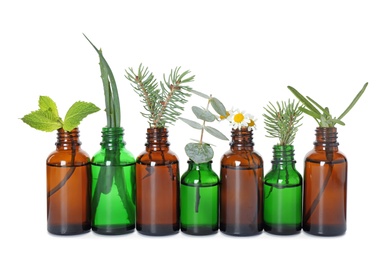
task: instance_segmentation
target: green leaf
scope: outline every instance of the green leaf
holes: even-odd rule
[[[364,92],[368,84],[368,82],[366,82],[363,87],[359,92],[356,97],[355,97],[351,103],[346,109],[338,118],[340,120],[350,111],[360,98]]]
[[[39,99],[39,107],[42,111],[51,110],[51,114],[52,113],[54,118],[59,118],[59,114],[58,112],[56,103],[49,97],[47,96],[40,96]]]
[[[209,126],[205,126],[205,130],[209,133],[215,137],[216,137],[222,140],[229,140],[225,135],[218,130],[214,128]]]
[[[84,36],[96,51],[99,56],[99,63],[101,72],[101,76],[103,84],[105,98],[107,125],[109,127],[120,127],[121,117],[119,96],[118,92],[115,79],[111,69],[104,57],[102,53],[102,49],[98,50],[93,43],[89,40],[85,34],[83,34]]]
[[[29,114],[25,115],[21,120],[25,123],[29,125],[29,126],[38,130],[44,131],[47,132],[51,132],[58,129],[62,127],[62,124],[60,119],[53,116],[54,113],[49,109],[45,111],[41,110],[34,111]]]
[[[181,117],[177,117],[181,120],[186,123],[190,126],[196,129],[202,129],[203,127],[202,125],[197,122],[196,122],[192,120],[186,119]]]
[[[190,92],[192,92],[192,93],[197,95],[206,99],[209,99],[210,97],[210,96],[200,92],[193,89],[192,88]]]
[[[195,114],[197,118],[207,122],[211,122],[215,121],[216,118],[214,114],[213,114],[209,111],[205,109],[195,106],[193,106],[192,109],[193,113]]]
[[[221,116],[225,117],[227,114],[226,108],[225,107],[222,102],[217,99],[217,98],[214,97],[210,99],[210,102],[214,110]]]
[[[198,143],[188,143],[185,147],[185,151],[188,157],[196,163],[198,164],[201,163],[208,162],[213,159],[214,153],[214,152],[212,148],[209,144],[203,143],[202,144]]]
[[[89,102],[78,101],[73,104],[69,109],[65,117],[63,126],[64,130],[69,131],[70,131],[78,126],[83,119],[87,116],[100,110],[100,108]]]
[[[294,88],[290,86],[288,86],[288,88],[298,99],[302,104],[314,113],[316,113],[319,117],[321,113],[311,104],[309,100],[308,100],[302,95]]]

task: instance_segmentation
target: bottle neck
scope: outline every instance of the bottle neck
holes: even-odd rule
[[[102,148],[109,150],[112,150],[119,149],[125,146],[126,143],[123,141],[124,129],[121,127],[104,127],[102,130],[102,140],[100,144]]]
[[[166,128],[148,128],[147,131],[146,136],[147,134],[147,140],[145,144],[147,150],[169,150],[170,143],[168,141],[168,129]]]
[[[296,161],[294,159],[294,146],[292,145],[275,145],[273,148],[273,157],[272,164],[275,168],[276,167],[279,165],[295,165]]]
[[[79,139],[79,130],[78,128],[74,128],[74,129],[70,131],[66,131],[62,128],[61,128],[57,130],[57,140],[55,144],[57,148],[57,150],[66,150],[79,149],[81,143]]]
[[[337,151],[339,143],[337,141],[337,128],[333,127],[317,127],[315,131],[316,131],[316,139],[314,143],[315,149],[316,150],[318,150]]]
[[[232,129],[231,132],[231,136],[232,138],[230,144],[232,150],[253,150],[254,144],[253,139],[253,135],[252,130],[249,131],[247,127],[243,127],[240,129]]]

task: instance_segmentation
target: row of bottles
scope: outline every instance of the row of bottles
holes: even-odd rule
[[[305,169],[303,179],[295,167],[294,146],[273,146],[272,169],[264,175],[262,157],[254,150],[253,133],[246,128],[232,130],[230,149],[222,156],[220,177],[212,170],[212,162],[197,164],[188,160],[188,169],[180,178],[178,157],[169,149],[168,132],[166,128],[147,128],[147,139],[145,151],[136,158],[125,148],[123,128],[103,128],[101,150],[90,159],[80,146],[79,132],[77,128],[70,132],[59,130],[56,145],[57,149],[47,158],[47,209],[48,231],[53,234],[68,235],[85,233],[91,229],[96,233],[110,235],[131,233],[135,229],[142,234],[156,236],[175,234],[181,231],[193,235],[209,235],[220,231],[225,234],[235,236],[252,236],[265,231],[273,234],[286,235],[299,233],[302,229],[309,234],[325,236],[343,235],[346,230],[346,202],[347,162],[345,156],[338,151],[337,128],[317,128],[314,149],[305,157]]]

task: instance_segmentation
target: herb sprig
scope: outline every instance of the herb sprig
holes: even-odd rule
[[[31,127],[41,131],[50,132],[63,128],[66,131],[70,131],[78,127],[81,121],[87,116],[100,110],[97,106],[92,103],[88,102],[80,101],[75,102],[69,109],[66,114],[64,120],[60,117],[58,111],[56,103],[48,96],[40,96],[38,103],[39,109],[31,112],[20,119]]]
[[[226,117],[227,113],[225,107],[221,101],[211,95],[209,96],[198,91],[192,90],[191,92],[203,98],[207,99],[207,104],[206,108],[196,106],[192,106],[192,111],[198,119],[199,119],[203,122],[201,123],[185,118],[179,117],[179,119],[193,128],[201,131],[199,141],[195,142],[188,143],[185,147],[185,151],[188,157],[197,164],[203,163],[211,161],[214,156],[214,152],[210,144],[203,141],[204,130],[216,138],[223,140],[229,140],[225,135],[215,128],[205,124],[217,121],[221,118],[213,114],[209,109],[210,103],[216,113],[217,113],[222,117]]]
[[[288,89],[305,105],[299,109],[306,114],[314,118],[320,127],[334,127],[336,124],[345,125],[345,123],[341,121],[353,107],[357,102],[363,94],[366,89],[368,82],[366,82],[363,87],[358,93],[350,104],[340,116],[336,118],[331,115],[328,107],[323,107],[316,102],[312,99],[306,95],[306,98],[294,88],[288,85]]]
[[[164,73],[164,82],[161,81],[159,86],[154,76],[147,67],[145,68],[141,63],[137,71],[136,71],[131,68],[127,69],[125,77],[132,83],[130,83],[134,90],[140,97],[146,111],[147,112],[141,112],[142,116],[148,119],[149,127],[154,128],[163,128],[169,125],[173,125],[181,114],[184,109],[184,105],[188,100],[191,95],[192,88],[186,84],[193,81],[195,76],[190,76],[191,71],[187,70],[180,74],[180,67],[176,67],[170,73],[167,79]]]
[[[300,102],[295,103],[295,101],[288,100],[288,102],[284,101],[280,103],[276,101],[276,106],[270,102],[265,108],[266,113],[262,115],[264,116],[265,129],[269,135],[265,137],[276,138],[280,139],[278,145],[291,145],[295,138],[298,128],[303,124],[299,124],[303,117]]]

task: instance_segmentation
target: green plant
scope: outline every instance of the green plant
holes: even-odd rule
[[[105,102],[105,107],[107,122],[107,127],[114,128],[121,127],[121,114],[119,96],[114,76],[110,67],[103,55],[102,50],[98,50],[92,42],[84,35],[85,37],[99,55],[99,63],[104,92]],[[93,220],[95,216],[97,207],[99,204],[101,194],[108,194],[111,190],[113,183],[116,185],[120,196],[124,204],[128,204],[132,202],[130,196],[126,191],[126,187],[124,175],[122,167],[101,167],[101,171],[99,173],[97,183],[92,197],[91,208],[91,215]],[[120,146],[115,144],[114,149],[106,149],[105,160],[114,166],[120,165]],[[125,206],[129,216],[132,214],[129,208]]]
[[[57,130],[61,128],[69,132],[78,127],[82,120],[87,116],[100,110],[100,108],[89,102],[77,101],[70,107],[65,116],[64,121],[59,115],[56,103],[48,96],[40,96],[38,104],[39,105],[39,109],[28,114],[20,119],[31,127],[41,131],[50,132]],[[71,147],[72,151],[71,162],[71,166],[63,179],[52,189],[47,194],[48,198],[62,188],[67,182],[73,174],[76,168],[74,164],[76,153],[76,143],[70,135],[72,144]]]
[[[81,121],[87,116],[100,110],[100,109],[92,103],[88,102],[80,101],[75,102],[69,109],[66,114],[64,120],[60,117],[58,111],[56,103],[48,96],[40,96],[38,104],[39,105],[39,109],[28,114],[21,118],[22,121],[27,124],[31,127],[41,131],[50,132],[54,131],[58,129],[62,128],[66,131],[70,131],[75,128],[77,128]]]
[[[167,80],[164,73],[163,77],[165,82],[160,81],[159,85],[154,77],[153,73],[149,72],[150,71],[141,64],[136,72],[131,68],[127,69],[125,77],[132,83],[130,83],[136,93],[141,97],[141,101],[146,112],[141,112],[142,116],[148,119],[149,127],[152,128],[164,128],[168,124],[173,125],[181,114],[184,109],[183,105],[186,103],[191,95],[191,87],[185,84],[193,81],[195,76],[189,76],[190,72],[187,70],[180,74],[180,66],[171,71]]]
[[[210,123],[218,120],[219,117],[213,114],[209,109],[210,103],[216,113],[217,113],[222,117],[226,117],[227,113],[225,108],[223,104],[216,98],[191,89],[191,92],[201,97],[207,99],[207,104],[206,108],[196,106],[192,106],[192,111],[198,119],[200,119],[202,123],[180,117],[178,118],[190,126],[201,131],[199,141],[188,143],[185,147],[185,151],[188,157],[197,164],[203,163],[211,161],[214,156],[214,152],[210,144],[203,141],[204,130],[213,136],[222,140],[227,140],[229,139],[218,130],[205,124]]]
[[[295,103],[295,101],[288,100],[288,102],[284,101],[280,103],[276,101],[276,106],[270,102],[265,108],[266,113],[262,115],[264,116],[265,129],[269,135],[265,137],[276,138],[280,139],[278,145],[291,145],[295,138],[298,128],[303,124],[299,124],[299,123],[303,117],[300,102]]]
[[[344,125],[346,124],[341,120],[352,108],[360,98],[363,94],[366,89],[368,82],[366,82],[363,87],[358,93],[351,103],[341,115],[337,118],[332,116],[328,107],[324,108],[312,99],[306,95],[306,98],[301,94],[294,88],[288,85],[288,89],[301,101],[304,106],[300,108],[301,111],[314,118],[320,127],[333,127],[337,124]]]

